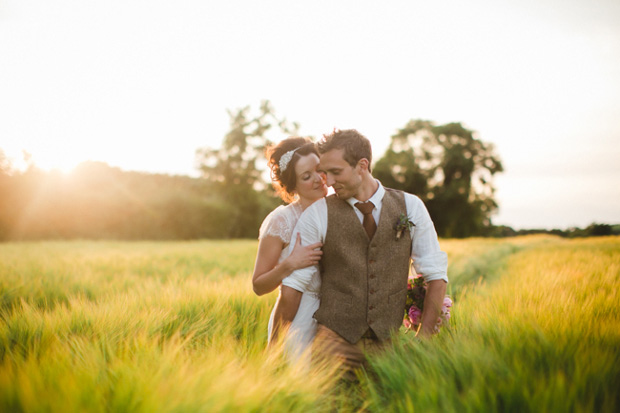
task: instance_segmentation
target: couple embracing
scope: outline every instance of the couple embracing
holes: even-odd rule
[[[335,130],[316,145],[305,138],[288,138],[269,150],[268,155],[273,182],[288,205],[278,207],[267,216],[260,229],[258,252],[253,277],[254,290],[259,296],[280,287],[280,293],[269,322],[269,342],[284,334],[286,354],[292,362],[307,357],[338,360],[348,374],[365,364],[365,355],[382,349],[402,324],[407,293],[407,282],[411,264],[416,274],[421,274],[428,284],[421,326],[417,334],[420,338],[432,335],[445,296],[447,277],[447,254],[441,251],[434,226],[422,201],[415,195],[383,187],[371,174],[372,149],[368,139],[355,130]],[[404,220],[413,223],[405,226],[405,234],[399,234],[396,226]],[[327,196],[327,186],[331,186],[336,194]]]

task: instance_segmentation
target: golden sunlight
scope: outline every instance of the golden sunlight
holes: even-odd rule
[[[66,147],[60,147],[51,151],[49,147],[44,147],[33,149],[17,149],[9,148],[9,150],[5,150],[5,154],[11,162],[12,167],[18,170],[26,170],[28,167],[33,166],[39,169],[47,171],[57,171],[65,175],[71,172],[81,163],[88,160],[84,154]]]

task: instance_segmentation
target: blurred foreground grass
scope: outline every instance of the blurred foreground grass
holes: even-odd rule
[[[414,408],[419,411],[613,411],[620,407],[617,391],[620,387],[620,316],[618,310],[620,278],[620,237],[570,241],[549,237],[530,237],[501,240],[478,239],[441,241],[450,258],[450,290],[455,302],[451,326],[431,341],[417,344],[410,334],[401,334],[394,350],[373,361],[374,374],[355,389],[338,387],[327,373],[311,375],[283,364],[278,356],[265,354],[266,326],[276,293],[260,298],[253,295],[250,280],[256,247],[256,241],[144,242],[56,242],[0,244],[0,411],[205,411],[409,411]]]

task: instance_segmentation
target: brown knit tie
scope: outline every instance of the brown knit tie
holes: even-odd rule
[[[361,211],[363,215],[363,226],[369,238],[372,239],[376,231],[377,226],[373,216],[372,212],[374,208],[374,204],[369,201],[365,203],[358,202],[354,206]]]

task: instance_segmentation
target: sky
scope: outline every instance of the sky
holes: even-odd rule
[[[494,179],[499,210],[492,221],[518,229],[584,227],[593,222],[620,223],[620,1],[612,0],[401,1],[323,0],[304,1],[194,0],[5,0],[0,3],[0,149],[20,168],[25,150],[40,168],[68,171],[85,160],[102,161],[125,170],[198,176],[195,164],[195,149],[220,146],[230,124],[227,110],[249,106],[256,110],[262,100],[269,99],[279,116],[301,123],[300,134],[317,137],[335,128],[357,128],[373,142],[375,160],[383,154],[396,130],[412,119],[426,119],[437,123],[460,122],[476,132],[481,140],[493,144],[506,170]],[[269,137],[276,142],[285,137],[276,133]]]

